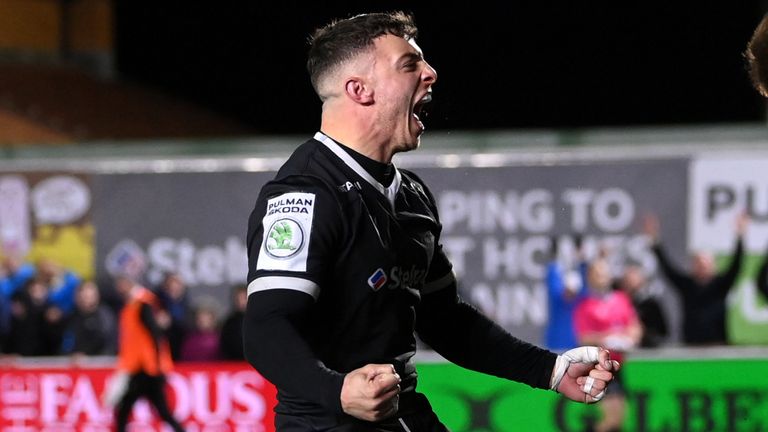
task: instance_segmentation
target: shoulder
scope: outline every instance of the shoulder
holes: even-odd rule
[[[425,200],[434,206],[436,201],[431,191],[424,180],[412,171],[397,168],[401,175],[401,183],[403,187],[420,195]]]
[[[298,146],[278,171],[274,181],[279,181],[297,176],[302,177],[311,177],[334,184],[340,175],[340,168],[341,164],[337,157],[322,143],[315,139],[311,139]]]
[[[276,178],[280,178],[288,175],[303,174],[310,170],[308,168],[315,159],[322,158],[321,153],[322,144],[314,139],[309,139],[297,147],[278,171]]]
[[[403,183],[416,184],[425,189],[427,189],[427,185],[422,178],[412,171],[405,169],[398,168],[399,173],[400,172]]]
[[[278,171],[274,179],[264,185],[259,196],[259,201],[262,202],[276,198],[284,194],[308,194],[316,197],[321,196],[325,202],[329,199],[336,201],[338,197],[338,184],[344,184],[339,180],[338,163],[321,142],[311,139],[299,146]]]

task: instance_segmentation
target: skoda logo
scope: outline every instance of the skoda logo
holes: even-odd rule
[[[292,219],[279,219],[270,226],[265,244],[265,249],[268,254],[275,258],[288,258],[294,255],[300,251],[304,242],[304,234],[302,228],[297,222]]]

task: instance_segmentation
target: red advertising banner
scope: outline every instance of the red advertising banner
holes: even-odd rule
[[[114,430],[112,408],[103,403],[103,391],[114,370],[107,367],[55,367],[6,364],[0,370],[0,432],[105,432]],[[276,392],[273,386],[246,363],[207,363],[203,364],[181,363],[167,377],[167,391],[173,414],[189,432],[270,432],[274,430],[273,409],[276,403]],[[129,431],[164,432],[171,429],[157,421],[157,415],[146,401],[141,400],[134,406]]]

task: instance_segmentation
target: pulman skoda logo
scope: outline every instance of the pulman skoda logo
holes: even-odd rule
[[[291,219],[281,219],[274,222],[269,229],[265,249],[268,254],[275,258],[288,258],[300,251],[304,242],[304,234],[301,226],[295,221]]]

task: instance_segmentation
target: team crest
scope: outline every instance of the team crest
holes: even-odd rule
[[[292,219],[278,219],[270,226],[265,243],[265,249],[268,254],[275,258],[288,258],[294,255],[300,251],[304,243],[304,236],[302,226]]]

